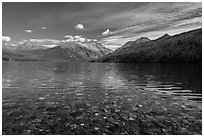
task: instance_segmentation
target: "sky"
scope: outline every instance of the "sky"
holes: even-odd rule
[[[179,3],[166,3],[168,2],[160,3],[156,2],[148,3],[135,2],[131,3],[107,2],[102,3],[98,2],[94,3],[88,2],[79,2],[75,3],[67,2],[60,2],[56,3],[50,2],[39,2],[33,3],[29,2],[25,3],[19,2],[2,2],[2,39],[12,44],[16,44],[20,41],[32,39],[45,39],[64,40],[71,37],[72,38],[79,37],[85,39],[97,41],[104,44],[111,49],[115,49],[121,46],[127,42],[135,40],[141,37],[147,37],[151,39],[155,39],[167,33],[172,35],[202,27],[202,3],[200,2],[189,3],[185,2]]]

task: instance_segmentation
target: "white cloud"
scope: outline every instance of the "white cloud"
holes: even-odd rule
[[[48,28],[44,27],[41,27],[40,29],[44,29],[44,30]]]
[[[10,42],[11,38],[8,36],[2,36],[2,41],[5,42]]]
[[[27,33],[31,33],[32,31],[33,30],[28,30],[30,29],[24,31]]]
[[[62,42],[71,42],[75,40],[73,39],[65,39],[67,40],[62,40]]]
[[[65,35],[66,40],[63,40],[63,42],[73,42],[71,41],[81,42],[81,43],[95,41],[96,43],[97,40],[96,39],[92,39],[86,38],[82,36],[78,35],[74,36],[70,35]]]
[[[86,41],[87,39],[81,36],[77,36],[79,35],[75,36],[67,35],[64,37],[68,39],[64,40],[60,40],[50,39],[30,39],[29,41],[37,43],[53,43],[58,44],[62,42],[68,42],[73,41],[82,42],[82,43]]]
[[[86,38],[79,38],[78,41],[81,42],[85,42]]]
[[[113,33],[109,30],[111,29],[108,29],[101,34],[104,35],[112,34]]]
[[[67,38],[64,42],[74,41],[74,37],[71,35],[65,35],[65,38]]]
[[[76,39],[78,39],[82,37],[83,36],[79,36],[77,35],[73,37]]]
[[[85,38],[81,36],[76,35],[75,37],[74,35],[74,41],[83,42],[85,42],[86,38]]]
[[[84,29],[84,26],[81,24],[76,24],[78,25],[74,27],[77,29]]]
[[[65,38],[69,39],[73,39],[75,38],[71,35],[65,35]]]
[[[57,44],[64,41],[60,40],[56,40],[52,39],[30,39],[31,42],[41,43],[46,42],[51,42]]]

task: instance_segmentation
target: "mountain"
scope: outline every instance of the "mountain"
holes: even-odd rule
[[[143,43],[150,41],[150,39],[146,37],[142,37],[134,41],[130,41],[125,44],[121,47],[115,50],[114,53],[120,53],[120,52],[125,50],[132,46],[138,46]]]
[[[168,39],[171,37],[169,34],[164,34],[164,35],[158,38],[158,39],[162,40],[161,39],[163,40]]]
[[[119,49],[115,51],[110,54],[98,59],[92,61],[107,62],[164,62],[168,63],[185,62],[201,62],[202,60],[202,29],[198,29],[190,31],[186,32],[172,36],[170,36],[166,34],[159,38],[155,40],[151,40],[144,42],[140,43],[142,42],[137,43],[136,41],[134,42],[131,41],[126,43],[126,44]]]
[[[73,41],[72,42],[68,41],[47,40],[30,40],[19,43],[15,46],[11,46],[7,44],[3,43],[2,48],[2,56],[3,60],[9,60],[24,61],[28,61],[32,60],[33,61],[52,60],[81,61],[87,61],[89,60],[98,58],[103,56],[112,52],[110,49],[108,49],[101,44],[96,42],[84,42],[84,43]]]
[[[142,37],[134,41],[131,41],[127,42],[124,46],[121,47],[125,48],[128,47],[132,45],[138,45],[143,43],[146,42],[150,41],[150,39],[146,37]]]

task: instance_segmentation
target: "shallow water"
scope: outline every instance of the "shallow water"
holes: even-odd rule
[[[107,63],[90,63],[68,62],[3,62],[2,72],[2,122],[3,134],[201,134],[202,128],[202,66],[198,64],[133,64]]]

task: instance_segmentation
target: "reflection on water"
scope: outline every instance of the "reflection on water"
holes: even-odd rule
[[[131,74],[134,78],[134,75],[137,75],[139,77],[145,77],[145,80],[148,82],[154,82],[161,83],[161,85],[164,85],[173,84],[174,86],[179,85],[184,89],[188,89],[193,91],[194,92],[201,93],[202,91],[201,87],[202,83],[202,65],[200,64],[173,64],[175,65],[167,64],[146,64],[140,65],[134,64],[129,65],[123,64],[119,64],[121,72],[124,71],[126,76],[130,76]]]
[[[47,109],[42,109],[43,115],[50,106],[56,106],[60,104],[63,108],[70,106],[76,107],[75,101],[82,101],[85,105],[88,100],[90,105],[103,102],[104,100],[108,102],[112,99],[117,99],[124,103],[122,99],[132,100],[136,103],[144,104],[142,99],[147,99],[152,106],[150,106],[154,109],[154,105],[150,103],[152,98],[161,102],[167,101],[163,98],[173,98],[168,103],[169,107],[173,104],[186,105],[191,105],[191,107],[195,107],[194,110],[199,110],[199,115],[201,111],[202,91],[202,69],[201,65],[193,64],[180,64],[176,65],[160,64],[135,64],[93,63],[45,62],[3,62],[3,73],[2,77],[3,97],[3,123],[12,121],[8,121],[8,117],[16,110],[30,108],[29,114],[37,113],[36,108],[40,109],[39,107],[45,108]],[[9,129],[3,124],[3,130],[5,134],[9,134]],[[27,130],[23,129],[20,133],[24,134]],[[134,105],[130,101],[129,106]],[[31,128],[26,132],[32,132]],[[49,111],[56,111],[53,108]],[[102,100],[104,96],[106,99]],[[35,134],[34,132],[29,134]]]
[[[173,64],[175,65],[167,64],[139,64],[141,65],[135,64],[128,65],[126,64],[118,64],[119,71],[118,73],[131,82],[134,82],[134,85],[140,85],[144,88],[148,90],[158,91],[162,91],[168,94],[168,92],[173,93],[189,94],[189,99],[192,94],[194,97],[195,93],[199,98],[200,96],[199,100],[202,100],[201,95],[202,97],[202,68],[201,64],[177,64],[179,65]]]

